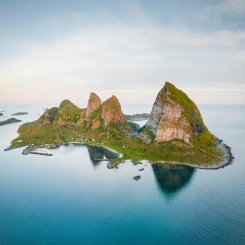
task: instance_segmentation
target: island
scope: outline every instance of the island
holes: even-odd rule
[[[11,114],[16,116],[19,115],[17,116],[23,115],[30,114],[26,112],[18,112],[13,114]]]
[[[127,159],[135,161],[147,160],[151,162],[161,162],[187,165],[202,168],[218,168],[230,163],[233,158],[230,148],[212,134],[204,124],[200,111],[192,100],[182,91],[176,88],[173,84],[166,82],[158,94],[154,103],[147,123],[141,128],[135,123],[129,120],[128,121],[122,111],[120,103],[115,95],[102,102],[100,98],[95,93],[91,93],[86,108],[80,108],[75,105],[69,100],[63,100],[58,107],[46,109],[43,115],[35,121],[21,125],[18,130],[19,136],[11,142],[10,149],[26,146],[31,148],[35,147],[40,148],[44,147],[49,148],[69,142],[78,142],[90,145],[98,145],[110,148],[120,153],[121,157],[114,160],[115,163],[122,162]]]
[[[13,123],[20,122],[22,121],[15,118],[11,118],[3,121],[0,121],[0,126],[1,126]]]
[[[125,116],[128,121],[137,121],[148,120],[150,116],[150,114],[145,113],[141,113],[139,114],[129,115],[125,115]]]

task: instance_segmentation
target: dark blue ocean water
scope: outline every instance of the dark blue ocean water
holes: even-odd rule
[[[100,149],[71,145],[63,146],[54,150],[52,157],[33,155],[24,156],[21,149],[5,152],[3,151],[17,134],[18,123],[0,127],[0,244],[129,244],[245,244],[245,106],[199,106],[206,124],[212,132],[232,147],[232,151],[235,157],[233,164],[218,170],[201,170],[188,167],[173,167],[147,164],[143,165],[144,171],[140,172],[141,165],[135,166],[129,161],[115,169],[107,169],[106,162],[92,161],[93,154],[100,154]],[[30,115],[16,116],[24,121],[30,121],[37,118],[45,107],[39,105],[22,107],[1,105],[0,110],[3,110],[6,117],[0,117],[0,121],[8,118],[11,113],[19,111],[29,111]],[[124,113],[150,112],[151,106],[129,106],[123,106]],[[132,179],[136,175],[141,175],[141,179],[137,182]]]

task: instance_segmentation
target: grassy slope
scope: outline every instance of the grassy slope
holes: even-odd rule
[[[152,143],[148,145],[143,144],[138,137],[132,137],[125,134],[133,125],[126,123],[119,125],[110,123],[106,130],[103,126],[103,119],[101,119],[101,110],[96,110],[92,115],[90,121],[86,122],[81,125],[76,123],[81,115],[86,110],[80,109],[68,101],[63,101],[59,107],[59,111],[57,108],[52,108],[49,112],[48,118],[43,115],[37,120],[31,123],[27,123],[21,126],[18,131],[19,135],[17,138],[12,141],[12,147],[14,148],[28,145],[59,144],[66,142],[76,141],[77,142],[85,142],[108,146],[116,150],[124,155],[123,159],[159,161],[164,161],[183,162],[201,164],[207,164],[222,159],[222,154],[213,142],[213,136],[207,131],[196,140],[194,148],[180,140],[173,140],[168,142],[156,143]],[[100,125],[97,129],[91,130],[91,125],[94,120],[100,120]],[[65,125],[59,125],[58,121],[62,116],[62,120],[69,121],[69,124]],[[53,121],[51,114],[56,116]],[[48,119],[50,123],[44,123]],[[186,104],[186,106],[194,106]],[[209,136],[212,140],[210,141]]]
[[[175,140],[156,144],[155,142],[148,145],[144,144],[136,137],[125,136],[123,128],[119,128],[118,125],[110,124],[107,131],[106,131],[101,128],[94,130],[89,130],[86,128],[69,128],[50,126],[41,125],[37,122],[22,125],[18,131],[20,136],[12,142],[12,147],[18,147],[33,144],[37,145],[50,144],[60,144],[66,142],[73,142],[71,141],[83,142],[82,136],[86,136],[86,141],[90,143],[108,146],[116,150],[124,155],[124,159],[159,161],[168,161],[181,162],[207,164],[222,158],[222,154],[215,146],[207,146],[204,148],[198,148],[192,147],[180,141]],[[22,143],[17,141],[22,140]]]

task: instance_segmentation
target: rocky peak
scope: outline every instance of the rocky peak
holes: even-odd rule
[[[178,89],[172,84],[167,81],[164,86],[160,91],[157,96],[153,106],[149,120],[144,131],[140,134],[140,138],[146,143],[150,143],[153,138],[156,142],[170,141],[168,140],[178,139],[182,140],[187,143],[190,143],[191,139],[198,136],[198,134],[206,130],[207,130],[202,120],[201,114],[198,109],[194,103],[185,93]]]
[[[99,109],[101,107],[102,103],[101,99],[98,96],[98,95],[92,92],[90,95],[87,106],[86,113],[86,118],[89,118],[95,110]]]
[[[119,123],[117,124],[122,124],[126,122],[126,119],[123,113],[122,114],[121,106],[116,96],[114,95],[102,103],[102,111],[101,116],[104,121],[104,126],[106,127],[108,126],[110,122]]]
[[[66,99],[65,99],[60,103],[59,108],[59,109],[63,109],[68,106],[75,106],[70,100]]]
[[[79,120],[80,116],[80,108],[78,107],[70,101],[68,100],[63,100],[60,104],[58,110],[58,112],[56,116],[56,121],[58,124],[59,125],[63,125],[71,123],[75,123]]]

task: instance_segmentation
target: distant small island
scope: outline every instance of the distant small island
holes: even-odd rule
[[[4,121],[0,121],[0,126],[1,126],[13,123],[20,122],[22,121],[15,118],[11,118],[9,119],[8,119]]]
[[[19,115],[25,115],[30,113],[27,112],[18,112],[11,115],[16,115],[14,116]]]
[[[115,95],[103,102],[95,93],[91,93],[88,102],[87,107],[81,109],[68,100],[63,100],[58,107],[54,107],[46,110],[42,116],[36,121],[21,125],[18,130],[19,136],[11,142],[11,149],[19,147],[27,146],[31,149],[38,147],[51,147],[69,142],[83,143],[108,147],[120,153],[122,157],[115,160],[115,164],[126,159],[134,161],[147,160],[153,162],[165,162],[180,163],[202,168],[217,168],[225,165],[232,161],[233,158],[229,147],[211,133],[204,124],[202,117],[195,103],[182,91],[176,88],[173,84],[166,82],[164,86],[158,94],[152,108],[151,114],[142,114],[130,116],[124,116],[119,102]],[[149,118],[148,122],[141,128],[132,121],[142,117]]]
[[[150,114],[145,113],[141,113],[139,114],[129,115],[125,115],[126,119],[129,121],[135,121],[148,120],[150,116]]]

